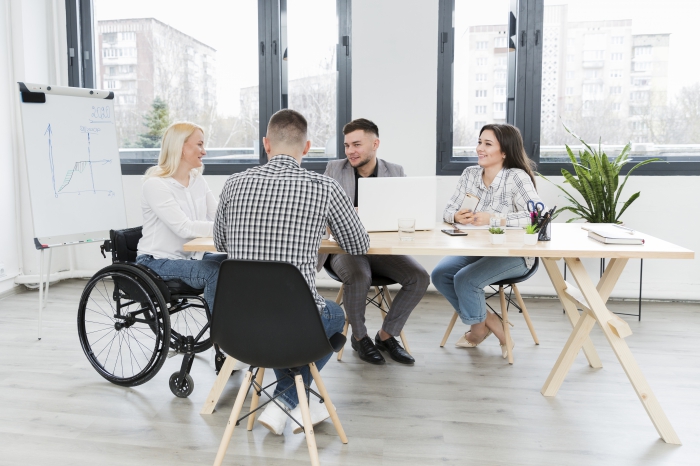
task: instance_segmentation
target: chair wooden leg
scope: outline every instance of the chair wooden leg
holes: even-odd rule
[[[205,402],[199,414],[212,414],[219,399],[231,375],[236,360],[230,356],[228,354],[224,362]]]
[[[440,344],[440,347],[444,347],[449,336],[453,329],[457,319],[458,315],[455,311],[448,326],[446,330],[443,338]]]
[[[507,306],[506,302],[505,293],[502,284],[499,288],[499,294],[500,298],[502,322],[506,341],[507,357],[509,364],[513,365],[513,343],[511,338],[507,310]]]
[[[385,308],[379,307],[382,312],[383,321],[386,315],[393,305],[393,300],[390,293],[388,286],[382,286],[384,298],[386,301],[387,307]],[[403,345],[404,349],[411,355],[411,351],[404,333],[402,329],[399,335]],[[383,306],[383,299],[381,303]],[[377,294],[379,291],[377,288]]]
[[[220,466],[222,463],[235,427],[252,380],[252,373],[250,368],[246,373],[242,384],[240,388],[222,439],[215,459],[214,466]]]
[[[320,466],[317,448],[312,424],[310,416],[308,401],[302,377],[299,373],[295,377],[295,381],[299,402],[299,406],[301,411],[306,439],[312,466]]]
[[[340,421],[335,408],[328,392],[317,368],[314,362],[309,365],[312,376],[328,410],[334,426],[343,444],[347,444],[348,440]]]
[[[521,295],[516,285],[517,284],[511,284],[511,288],[512,288],[516,296],[519,305],[522,310],[523,316],[529,329],[534,341],[536,345],[539,345],[539,341],[535,330],[526,307],[523,300]]]
[[[251,414],[258,406],[260,397],[258,389],[254,387],[250,408]],[[258,385],[262,385],[264,377],[265,368],[259,368],[256,376],[255,381]],[[248,419],[247,430],[251,432],[254,426],[254,422],[256,417],[256,413],[252,413]]]
[[[345,322],[342,333],[347,339],[348,330],[349,326],[349,321],[347,315],[343,307],[343,311],[345,315]],[[341,285],[336,299],[336,303],[340,305],[342,301],[342,298],[344,289],[344,285],[342,283]],[[341,361],[344,351],[344,347],[338,352],[337,361]]]

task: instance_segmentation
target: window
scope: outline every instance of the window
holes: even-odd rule
[[[644,61],[640,62],[634,62],[633,65],[633,71],[647,71],[652,69],[653,62],[649,61]]]
[[[479,66],[486,66],[487,62],[487,59],[485,58],[477,58],[476,61],[476,65]]]
[[[494,114],[501,112],[501,113],[505,112],[505,103],[503,102],[497,102],[493,104]],[[495,115],[493,116],[496,118],[497,118]]]
[[[504,86],[496,86],[498,87],[494,87],[494,96],[499,97],[505,97],[506,95],[506,87]]]
[[[474,95],[478,98],[483,98],[487,97],[487,91],[485,90],[477,90],[475,91],[476,95]]]
[[[483,73],[477,73],[475,79],[478,82],[483,82],[487,80],[487,74]]]
[[[507,57],[497,57],[496,60],[495,67],[498,68],[507,68]]]
[[[475,121],[474,124],[474,130],[478,131],[484,126],[487,124],[486,121]]]
[[[480,106],[475,106],[475,113],[478,114],[485,114],[486,112],[487,106],[483,105],[484,106],[478,105]]]
[[[639,46],[634,48],[634,56],[635,58],[642,57],[647,57],[651,55],[652,53],[652,47],[650,46]]]
[[[303,164],[305,168],[322,172],[328,160],[342,156],[342,137],[338,137],[339,129],[350,120],[350,0],[240,0],[229,4],[224,15],[216,3],[209,2],[199,5],[196,16],[163,0],[147,2],[123,3],[110,0],[92,0],[94,20],[96,52],[100,59],[96,67],[97,78],[116,93],[114,103],[123,174],[138,174],[156,161],[159,150],[143,135],[153,128],[145,126],[146,117],[165,105],[170,121],[185,120],[194,121],[206,129],[207,156],[204,160],[209,174],[228,174],[268,161],[260,142],[270,116],[280,108],[292,108],[307,116],[312,147]],[[307,27],[310,16],[314,18],[314,28]]]
[[[507,77],[507,73],[504,71],[498,71],[494,73],[494,77],[495,81],[506,81]]]
[[[527,0],[495,2],[486,9],[469,0],[439,0],[439,32],[447,41],[438,56],[438,138],[436,164],[437,174],[459,174],[467,164],[474,163],[474,135],[481,127],[479,123],[499,120],[499,106],[494,105],[503,101],[505,121],[517,125],[524,137],[526,151],[538,164],[538,171],[546,175],[560,175],[562,167],[572,170],[563,144],[569,144],[576,151],[578,142],[564,130],[562,123],[592,144],[600,140],[609,147],[621,147],[632,141],[632,161],[658,156],[670,163],[646,165],[635,171],[634,175],[700,175],[700,122],[696,110],[700,105],[700,66],[693,61],[696,25],[693,15],[669,15],[668,11],[685,11],[687,4],[682,0],[668,0],[662,3],[616,0],[614,9],[608,0]],[[485,83],[475,81],[477,57],[494,58],[477,71],[489,75]],[[500,35],[509,39],[507,52],[489,48]],[[477,98],[476,87],[484,87],[484,83],[493,84],[493,92],[485,98]],[[503,75],[497,75],[496,59],[507,56],[507,66]],[[512,37],[501,31],[516,31]],[[507,90],[501,96],[497,86]],[[619,151],[611,149],[609,155],[617,155]],[[539,44],[532,40],[539,33]]]
[[[476,44],[476,49],[479,50],[486,50],[488,47],[488,41],[477,41]]]
[[[684,3],[678,0],[654,2],[615,1],[615,6],[626,13],[619,15],[610,9],[610,2],[603,0],[543,0],[544,10],[542,72],[543,91],[540,119],[540,155],[538,168],[542,173],[559,175],[568,164],[564,144],[575,145],[580,144],[564,130],[562,123],[589,142],[621,147],[632,141],[632,158],[637,161],[656,156],[672,163],[643,166],[633,174],[647,175],[700,173],[700,132],[692,133],[697,127],[700,131],[700,122],[691,109],[699,100],[692,96],[700,95],[700,70],[689,57],[694,56],[694,20],[683,15],[668,15],[668,11],[682,11]],[[584,59],[579,62],[567,61],[564,67],[556,61],[575,54],[570,38],[576,38]],[[583,79],[580,94],[573,94],[569,72],[581,73]],[[634,152],[643,145],[654,150]],[[616,156],[620,150],[611,150],[607,155]]]
[[[506,47],[507,43],[507,38],[504,36],[500,36],[502,37],[498,37],[494,40],[494,44],[495,48],[502,48]]]

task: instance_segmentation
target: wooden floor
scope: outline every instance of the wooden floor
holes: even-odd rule
[[[477,349],[459,349],[452,346],[465,326],[458,324],[445,349],[438,346],[452,311],[442,296],[429,293],[407,322],[406,333],[418,363],[412,368],[390,362],[381,368],[362,363],[349,347],[341,364],[332,359],[322,373],[349,439],[349,445],[342,445],[329,421],[315,428],[322,465],[516,465],[577,465],[700,464],[700,307],[696,304],[645,303],[642,323],[625,316],[634,333],[627,341],[684,446],[672,446],[661,441],[599,330],[591,335],[605,366],[600,370],[589,369],[581,353],[556,398],[544,398],[539,392],[571,329],[557,300],[526,300],[542,345],[534,346],[521,316],[514,315],[515,365],[510,366],[501,358],[497,341],[493,336]],[[0,300],[0,465],[211,465],[242,377],[238,373],[225,389],[219,409],[211,416],[198,413],[215,378],[207,355],[196,359],[192,371],[196,387],[189,399],[178,399],[169,392],[168,377],[179,368],[181,357],[170,358],[152,381],[132,389],[109,384],[94,371],[82,353],[76,331],[76,307],[84,281],[72,280],[53,286],[44,316],[44,340],[36,341],[37,292],[27,292]],[[235,432],[224,464],[247,465],[309,464],[304,437],[287,431],[279,438],[257,424],[251,433],[240,427]],[[377,311],[368,310],[368,327],[374,335],[380,322]],[[610,308],[634,312],[637,303],[615,303]],[[335,292],[329,289],[324,294],[330,298]]]

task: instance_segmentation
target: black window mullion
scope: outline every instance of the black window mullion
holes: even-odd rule
[[[343,126],[352,120],[352,99],[351,88],[352,66],[351,21],[351,0],[337,0],[338,33],[338,43],[336,51],[338,76],[337,81],[337,113],[336,128],[337,150],[338,158],[342,158],[345,156],[344,149],[344,140],[342,130]]]
[[[94,56],[93,9],[91,0],[79,0],[79,7],[80,37],[80,55],[78,59],[81,65],[82,77],[82,87],[89,88],[96,88],[95,77],[95,73],[96,61]]]
[[[70,87],[81,87],[80,72],[79,28],[78,27],[78,7],[77,0],[66,0],[65,5],[66,9],[67,47],[68,73],[68,83]]]
[[[456,163],[452,161],[453,145],[453,113],[454,53],[454,13],[455,5],[454,0],[439,0],[439,25],[437,42],[438,64],[437,130],[436,153],[436,174],[440,175],[457,174],[464,168],[464,163]]]

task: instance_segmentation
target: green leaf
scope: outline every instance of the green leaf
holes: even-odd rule
[[[620,216],[621,216],[628,207],[640,196],[640,192],[638,192],[634,194],[626,201],[617,217],[616,219],[615,217],[615,222],[619,221]]]
[[[640,162],[630,169],[628,173],[626,174],[623,182],[619,189],[615,198],[615,204],[617,204],[620,196],[629,177],[632,172],[638,168],[649,163],[659,161],[663,161],[658,158],[652,158]]]

